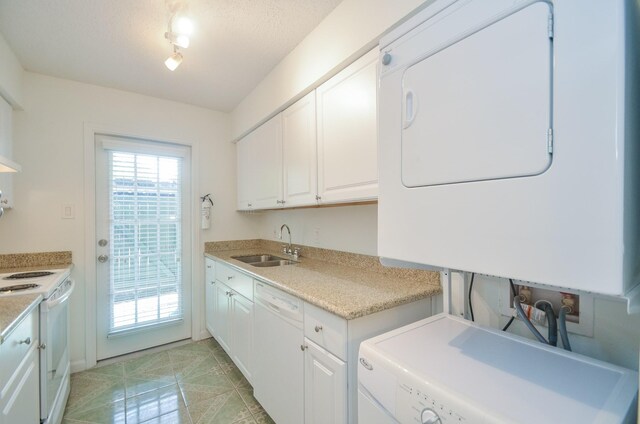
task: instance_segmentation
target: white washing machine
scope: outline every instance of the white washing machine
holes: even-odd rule
[[[463,423],[635,423],[637,411],[638,373],[633,371],[495,330],[486,328],[450,315],[439,314],[365,341],[360,345],[358,371],[359,391],[358,424]]]

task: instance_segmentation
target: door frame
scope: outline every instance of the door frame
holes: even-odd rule
[[[201,233],[198,229],[200,220],[200,211],[198,199],[199,188],[198,169],[198,144],[192,141],[167,138],[166,134],[161,134],[146,130],[142,131],[130,128],[125,128],[115,125],[107,125],[84,122],[84,180],[85,254],[84,263],[85,309],[85,360],[74,361],[71,365],[71,371],[75,372],[90,368],[97,364],[97,300],[96,233],[96,218],[95,214],[96,188],[95,140],[96,134],[105,134],[120,137],[125,137],[177,144],[191,148],[191,190],[188,194],[191,201],[191,224],[189,228],[192,237],[191,246],[191,274],[192,278],[191,299],[191,338],[197,340],[202,338],[202,327],[201,318],[203,307],[201,300],[202,296],[195,295],[203,288],[203,276],[201,271],[204,267],[204,261],[199,249],[201,237]]]

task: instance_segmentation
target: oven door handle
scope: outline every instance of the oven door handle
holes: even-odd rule
[[[75,281],[70,279],[70,283],[67,289],[64,294],[53,300],[47,301],[45,303],[48,309],[50,310],[54,308],[67,301],[73,291],[75,286]]]

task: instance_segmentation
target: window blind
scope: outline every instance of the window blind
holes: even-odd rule
[[[110,237],[110,309],[111,313],[109,335],[183,319],[181,256],[181,176],[182,158],[109,150]]]

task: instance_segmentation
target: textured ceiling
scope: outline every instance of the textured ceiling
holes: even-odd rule
[[[162,64],[172,51],[164,36],[169,16],[167,2],[161,0],[0,0],[0,31],[26,70],[78,81],[100,85],[188,103],[222,111],[231,111],[268,73],[272,68],[304,38],[342,0],[190,0],[186,3],[195,26],[190,47],[183,51],[184,61],[174,73]]]

